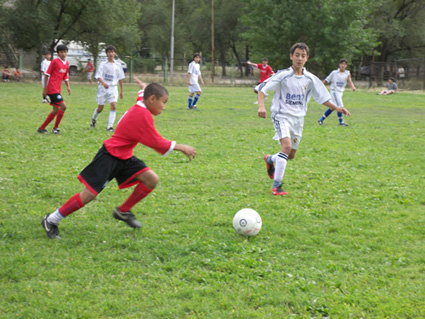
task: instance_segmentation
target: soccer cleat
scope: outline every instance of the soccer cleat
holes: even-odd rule
[[[112,127],[108,127],[106,130],[106,131],[113,132],[114,132],[114,128]]]
[[[195,105],[194,104],[192,108],[195,110],[198,110],[197,106]]]
[[[131,211],[126,212],[124,213],[120,211],[118,207],[116,207],[113,212],[113,217],[119,220],[123,221],[133,228],[139,228],[141,227],[141,223],[138,221],[137,220]]]
[[[342,122],[338,124],[341,126],[347,126],[347,127],[350,125],[346,124],[348,123]]]
[[[281,186],[283,185],[279,185],[279,186],[275,188],[271,188],[273,189],[271,190],[273,195],[281,196],[286,195],[290,194],[289,193],[283,190]]]
[[[50,214],[47,214],[42,220],[41,224],[46,232],[48,238],[52,238],[50,239],[56,238],[60,238],[59,234],[59,230],[57,225],[49,223],[47,220]]]
[[[61,134],[60,133],[60,129],[58,128],[54,129],[53,128],[52,132],[57,135]]]
[[[319,119],[318,122],[319,125],[323,125],[323,121]]]
[[[94,119],[92,119],[91,122],[90,127],[95,128],[96,124],[96,120]]]
[[[267,161],[267,159],[271,156],[268,154],[266,155],[265,155],[264,159],[266,163],[267,169],[267,175],[268,175],[270,179],[274,179],[274,177],[275,169],[274,164],[269,164]]]
[[[45,134],[49,134],[47,130],[45,129],[38,128],[37,131],[38,133]]]

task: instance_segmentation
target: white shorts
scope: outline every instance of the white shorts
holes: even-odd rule
[[[103,85],[99,85],[97,91],[97,98],[96,100],[98,105],[105,105],[106,102],[112,103],[115,102],[115,104],[118,100],[118,87],[116,86],[111,86],[110,85],[108,89],[105,89]]]
[[[342,100],[343,92],[340,92],[331,90],[330,95],[331,93],[331,102],[337,106],[340,107],[344,107],[343,104]]]
[[[202,92],[202,91],[198,83],[194,84],[192,84],[188,86],[188,89],[190,94],[198,92]]]
[[[297,149],[300,143],[302,136],[304,121],[304,117],[297,117],[286,114],[287,115],[272,113],[271,118],[273,124],[276,132],[273,139],[278,141],[280,144],[280,140],[284,138],[289,137],[292,145],[292,149]]]
[[[43,74],[41,77],[41,82],[43,90],[45,86],[45,77]]]
[[[94,72],[87,72],[87,79],[90,80],[92,79],[93,73]]]

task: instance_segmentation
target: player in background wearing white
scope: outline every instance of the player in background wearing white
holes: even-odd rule
[[[200,66],[199,61],[200,63],[200,56],[197,52],[193,57],[193,61],[189,64],[188,71],[188,88],[189,92],[188,103],[188,110],[193,109],[197,110],[197,102],[199,98],[202,93],[202,91],[199,85],[199,79],[204,87],[204,82],[201,75]],[[192,98],[196,92],[195,99]]]
[[[292,61],[292,67],[278,72],[266,81],[261,84],[256,88],[258,92],[258,116],[262,118],[266,118],[266,110],[264,104],[264,100],[268,91],[275,91],[272,102],[271,109],[271,117],[275,130],[275,136],[272,138],[279,141],[281,147],[280,152],[274,155],[265,155],[268,176],[273,179],[272,192],[273,195],[285,195],[289,194],[282,189],[282,182],[288,159],[294,158],[302,136],[304,120],[307,110],[307,106],[311,96],[320,104],[324,104],[332,109],[344,114],[350,116],[349,111],[344,108],[338,107],[331,102],[331,97],[324,84],[314,75],[306,70],[304,66],[309,57],[309,47],[304,43],[295,43],[290,50],[290,58]]]
[[[344,107],[343,105],[342,98],[347,82],[349,83],[353,91],[356,91],[356,87],[354,85],[352,81],[350,71],[346,70],[348,63],[346,59],[340,59],[338,66],[339,66],[339,69],[332,71],[326,78],[323,82],[325,85],[330,83],[330,91],[332,102],[339,107]],[[319,125],[323,125],[324,120],[334,111],[329,108],[318,121]],[[338,112],[339,126],[348,126],[348,124],[343,121],[343,117],[342,113]]]
[[[108,125],[106,130],[113,132],[113,128],[116,116],[116,106],[118,99],[118,84],[120,87],[120,99],[123,99],[123,83],[122,81],[125,77],[122,67],[115,59],[116,49],[113,45],[106,47],[107,61],[101,62],[96,72],[95,78],[98,80],[99,85],[97,91],[97,99],[96,99],[98,106],[93,113],[90,126],[94,128],[96,124],[99,114],[103,111],[104,105],[107,101],[110,103],[110,109]]]
[[[45,75],[47,70],[50,65],[51,61],[51,52],[47,51],[46,51],[44,55],[45,57],[43,61],[42,60],[40,69],[41,73],[41,82],[43,90],[44,90],[45,86]],[[50,103],[50,102],[46,96],[42,92],[42,103]]]

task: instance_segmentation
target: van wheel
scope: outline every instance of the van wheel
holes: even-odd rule
[[[69,74],[71,75],[75,75],[77,72],[77,67],[73,66],[70,66],[69,70]]]

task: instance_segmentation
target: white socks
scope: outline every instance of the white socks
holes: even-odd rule
[[[65,217],[60,214],[59,209],[58,209],[47,217],[47,222],[56,225],[58,225],[61,220],[65,218]]]
[[[281,185],[285,171],[286,165],[287,165],[288,155],[284,153],[280,152],[279,153],[273,156],[272,159],[276,164],[275,165],[275,173],[273,183],[273,188],[275,188]]]
[[[113,127],[115,121],[116,115],[116,111],[111,110],[109,114],[109,120],[107,128],[108,126],[108,128]]]
[[[92,114],[92,119],[97,120],[98,117],[100,113],[97,111],[97,107],[94,111],[93,116]]]

